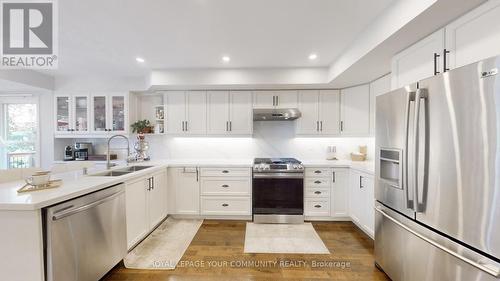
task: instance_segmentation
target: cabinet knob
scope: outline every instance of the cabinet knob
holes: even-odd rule
[[[230,206],[226,203],[223,203],[222,205],[223,207],[227,207]]]
[[[223,170],[222,173],[229,173],[229,171],[227,170]]]
[[[320,193],[322,192],[318,191],[313,192],[316,194],[322,194]]]
[[[321,208],[323,206],[319,205],[316,205],[313,207],[317,208]]]
[[[317,184],[320,184],[322,182],[318,180],[313,183]]]
[[[228,188],[230,186],[226,184],[225,184],[221,186],[224,188]]]

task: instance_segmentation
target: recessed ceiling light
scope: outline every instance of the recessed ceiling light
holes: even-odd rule
[[[313,60],[317,59],[318,55],[317,57],[317,54],[313,53],[311,54],[310,54],[308,58],[310,59],[308,60]]]
[[[222,59],[222,61],[227,63],[228,62],[231,60],[229,56],[223,56]]]
[[[136,61],[140,63],[144,63],[146,61],[144,59],[140,57],[136,57]]]

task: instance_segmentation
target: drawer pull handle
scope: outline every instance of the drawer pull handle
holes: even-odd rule
[[[223,207],[227,207],[230,206],[226,203],[222,204]]]
[[[320,182],[322,181],[318,181],[318,180],[313,183],[318,184],[322,183]]]
[[[223,170],[222,173],[229,173],[229,171],[227,170]]]
[[[315,172],[314,170],[314,173],[319,174],[322,172],[320,170],[316,170]]]
[[[316,194],[322,194],[320,193],[322,192],[318,191],[313,192]]]
[[[317,208],[321,208],[323,206],[319,205],[316,205],[313,207]]]
[[[221,186],[224,188],[228,188],[230,186],[226,184],[225,184]]]

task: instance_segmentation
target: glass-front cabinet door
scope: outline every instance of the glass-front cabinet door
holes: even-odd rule
[[[110,123],[111,128],[110,129],[115,132],[124,132],[127,130],[126,125],[126,97],[123,95],[111,95],[111,125]]]
[[[56,120],[55,129],[56,133],[61,134],[71,133],[71,100],[70,96],[56,96],[55,99],[56,116]]]
[[[89,111],[90,113],[89,97],[84,95],[73,96],[73,107],[74,115],[72,124],[72,128],[75,132],[80,133],[89,133]]]
[[[107,119],[107,103],[108,97],[105,95],[92,95],[92,122],[93,124],[92,131],[97,133],[102,132],[108,132]]]

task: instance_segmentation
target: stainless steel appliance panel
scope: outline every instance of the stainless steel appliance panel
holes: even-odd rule
[[[456,239],[497,258],[500,258],[500,240],[498,236],[500,232],[500,75],[495,75],[500,67],[500,58],[497,57],[450,71],[440,76],[421,81],[416,97],[419,101],[418,127],[414,130],[418,145],[413,153],[418,156],[415,171],[417,175],[415,183],[418,195],[417,220]]]
[[[411,163],[411,159],[408,159],[408,147],[412,147],[412,143],[407,143],[407,139],[411,141],[413,132],[412,128],[414,112],[413,111],[415,104],[414,100],[416,84],[381,95],[376,98],[376,157],[375,172],[376,176],[375,187],[375,198],[387,205],[401,212],[410,217],[414,218],[413,201],[413,193],[408,181],[410,169],[408,169],[408,163]]]
[[[375,252],[377,264],[382,267],[385,273],[394,281],[449,280],[478,280],[489,281],[498,280],[500,264],[483,256],[424,227],[404,216],[378,203],[376,203],[376,237]]]
[[[46,242],[47,280],[54,281],[65,281],[69,280],[90,281],[98,280],[117,264],[127,254],[124,185],[121,184],[45,209]]]

